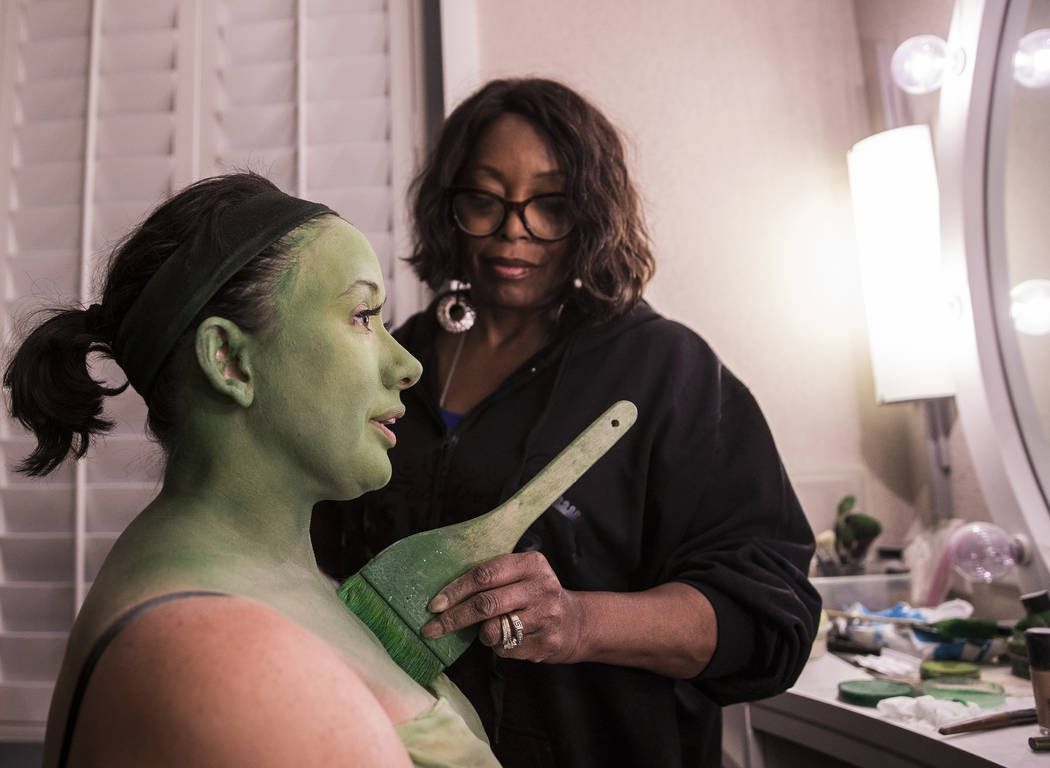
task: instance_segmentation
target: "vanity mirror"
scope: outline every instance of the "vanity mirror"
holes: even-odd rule
[[[1050,555],[1050,173],[1050,0],[958,0],[954,12],[948,46],[963,50],[966,65],[957,77],[947,79],[941,92],[937,145],[941,198],[941,234],[956,332],[954,355],[959,413],[991,516],[1010,534],[1029,537],[1033,557],[1017,571],[1022,592],[1048,587]]]

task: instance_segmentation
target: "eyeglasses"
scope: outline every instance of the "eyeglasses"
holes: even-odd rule
[[[575,226],[575,218],[569,199],[562,193],[539,194],[519,202],[509,201],[496,194],[472,188],[456,187],[450,189],[452,214],[456,225],[464,232],[475,237],[485,237],[496,233],[504,224],[510,212],[516,213],[529,234],[537,240],[548,242],[561,240],[569,235]]]

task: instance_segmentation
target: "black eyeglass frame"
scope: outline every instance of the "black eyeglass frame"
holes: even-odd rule
[[[558,242],[570,236],[576,228],[576,220],[573,221],[568,231],[563,235],[556,238],[546,238],[535,233],[530,226],[524,214],[525,207],[536,200],[545,198],[558,197],[566,199],[570,212],[574,213],[572,204],[567,195],[558,192],[537,194],[521,201],[510,201],[495,193],[473,187],[461,186],[455,186],[445,189],[448,195],[450,214],[453,222],[459,230],[471,237],[489,237],[496,233],[505,225],[508,215],[512,212],[517,214],[524,227],[531,237],[542,242]],[[500,202],[503,207],[503,214],[496,226],[489,232],[485,234],[478,234],[468,231],[460,221],[456,214],[454,199],[459,193],[468,193],[477,194],[492,198]]]

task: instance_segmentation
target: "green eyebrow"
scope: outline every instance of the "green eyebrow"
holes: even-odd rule
[[[339,296],[344,296],[350,293],[355,288],[360,285],[362,285],[368,288],[374,293],[378,293],[379,289],[378,284],[372,281],[363,279],[356,281],[349,286]]]

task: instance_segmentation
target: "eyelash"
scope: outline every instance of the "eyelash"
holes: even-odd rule
[[[353,317],[356,321],[360,321],[361,326],[367,329],[371,329],[370,320],[373,317],[380,315],[383,308],[379,307],[374,309],[366,309],[355,313]]]

